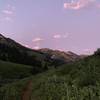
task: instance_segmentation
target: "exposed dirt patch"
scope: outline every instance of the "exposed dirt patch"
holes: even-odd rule
[[[21,100],[30,100],[31,99],[32,87],[32,80],[30,80],[27,84],[25,88],[23,89],[22,93]]]

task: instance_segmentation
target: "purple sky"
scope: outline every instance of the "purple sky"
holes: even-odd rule
[[[72,51],[76,53],[81,53],[79,54],[86,53],[84,54],[92,53],[95,49],[100,47],[100,0],[0,0],[0,33],[15,40],[28,47],[37,49],[40,48],[45,48],[58,49],[68,51]]]

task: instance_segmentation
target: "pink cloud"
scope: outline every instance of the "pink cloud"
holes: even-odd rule
[[[69,33],[64,33],[66,34],[56,34],[52,37],[55,39],[61,39],[62,38],[63,39],[68,37],[69,35]]]
[[[7,5],[6,5],[5,9],[2,10],[2,13],[8,15],[13,15],[15,11],[15,7],[9,4]]]
[[[44,40],[45,39],[43,39],[39,37],[35,38],[31,41],[36,42],[40,42]]]
[[[23,45],[28,48],[29,48],[29,45]]]
[[[35,46],[35,47],[32,48],[35,49],[37,50],[41,48],[39,46]]]
[[[10,17],[5,17],[1,20],[4,21],[13,22],[13,19]]]
[[[53,38],[58,39],[62,38],[61,37],[61,35],[59,34],[55,34],[53,37]]]
[[[70,34],[68,33],[67,33],[63,35],[63,38],[68,38]]]
[[[2,13],[10,15],[14,14],[13,13],[13,11],[9,10],[3,10]]]
[[[4,17],[3,16],[2,21],[7,21],[12,22],[13,20],[13,19],[15,12],[15,7],[9,4],[7,5],[6,5],[5,9],[4,9],[0,12],[2,13]]]
[[[41,43],[45,40],[43,38],[37,37],[33,39],[32,42],[33,42],[35,46],[32,48],[37,50],[38,49],[40,49]]]
[[[74,1],[70,3],[64,3],[64,8],[67,9],[79,10],[80,9],[86,7],[96,1],[97,0],[79,0],[76,2]]]

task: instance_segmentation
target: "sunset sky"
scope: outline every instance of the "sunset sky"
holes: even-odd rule
[[[100,0],[0,0],[0,33],[7,37],[9,37],[26,46],[34,49],[45,48],[57,49],[67,51],[72,51],[79,54],[86,53],[84,54],[92,53],[96,48],[100,48]]]

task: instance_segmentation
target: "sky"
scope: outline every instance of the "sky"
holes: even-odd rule
[[[79,54],[88,54],[92,53],[98,48],[100,48],[100,0],[0,0],[0,33],[5,36],[13,39],[25,46],[33,49],[48,48],[61,50],[68,51],[72,51]]]

